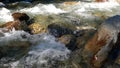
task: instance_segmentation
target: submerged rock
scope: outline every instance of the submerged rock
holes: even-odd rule
[[[20,31],[14,31],[12,32],[13,31],[4,33],[4,36],[0,37],[0,67],[1,65],[2,64],[17,60],[24,56],[28,51],[30,46],[30,42],[28,41],[27,36],[29,36],[29,34],[23,31],[24,32]]]

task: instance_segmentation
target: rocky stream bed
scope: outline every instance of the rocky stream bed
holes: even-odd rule
[[[92,1],[94,0],[86,1],[66,1],[52,0],[48,3],[45,3],[48,1],[37,1],[27,0],[16,2],[17,1],[6,0],[4,1],[0,0],[0,12],[0,68],[120,68],[120,14],[120,1],[118,0],[100,0]]]

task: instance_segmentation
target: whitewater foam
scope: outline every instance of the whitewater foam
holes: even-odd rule
[[[39,4],[35,6],[30,8],[26,8],[19,11],[24,12],[26,12],[34,14],[48,14],[46,13],[51,14],[55,14],[64,13],[66,12],[60,9],[61,8],[56,8],[56,6],[52,4],[42,5],[44,4]]]
[[[1,9],[0,12],[0,22],[4,22],[13,21],[13,19],[11,15],[11,11],[5,8],[0,8]]]
[[[23,31],[18,31],[14,30],[6,33],[8,34],[3,37],[0,37],[0,43],[1,43],[0,45],[2,46],[7,44],[8,46],[12,39],[13,40],[18,41],[16,40],[25,41],[29,41],[31,43],[31,47],[30,50],[27,55],[26,55],[22,58],[19,60],[15,62],[12,62],[5,65],[7,65],[12,67],[13,68],[17,68],[17,67],[19,68],[19,66],[23,66],[27,68],[31,68],[29,67],[34,66],[34,64],[38,66],[38,67],[43,65],[44,63],[46,67],[50,67],[48,66],[56,62],[57,61],[61,61],[65,60],[69,58],[70,50],[67,49],[64,44],[61,43],[56,41],[56,38],[54,36],[47,34],[43,34],[31,35]],[[26,37],[23,37],[24,36]]]

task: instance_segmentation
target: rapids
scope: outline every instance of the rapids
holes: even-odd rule
[[[58,23],[60,19],[61,20],[69,23],[66,24],[71,24],[71,21],[74,27],[75,25],[77,29],[97,29],[99,25],[97,22],[101,23],[103,20],[107,18],[118,14],[119,16],[120,12],[120,4],[116,2],[112,1],[101,3],[97,3],[93,2],[91,3],[83,2],[79,1],[74,4],[58,3],[45,4],[41,4],[41,3],[27,7],[16,9],[7,8],[3,7],[0,8],[0,24],[2,24],[9,21],[13,21],[11,14],[15,12],[23,12],[27,14],[32,18],[36,17],[38,15],[49,16],[53,16],[53,17],[56,22],[57,19]],[[28,49],[26,53],[25,54],[21,56],[21,54],[19,57],[15,55],[13,57],[9,56],[1,58],[0,67],[4,67],[17,68],[41,68],[48,68],[53,67],[57,68],[58,67],[54,64],[57,64],[57,62],[64,61],[68,59],[69,59],[71,51],[65,47],[65,45],[57,41],[55,37],[51,35],[46,33],[40,34],[31,35],[28,33],[21,30],[16,31],[16,30],[13,29],[12,31],[8,32],[4,32],[2,31],[7,29],[1,28],[0,31],[0,47],[4,47],[11,46],[15,44],[19,44],[25,42],[29,43]],[[54,17],[54,14],[55,15],[57,16]],[[86,28],[86,26],[88,27],[90,28]],[[19,52],[20,54],[23,52]],[[95,25],[91,24],[94,23]],[[18,53],[17,55],[19,55]],[[99,14],[100,13],[102,14]],[[61,17],[63,18],[60,18]],[[100,19],[101,18],[103,19]]]

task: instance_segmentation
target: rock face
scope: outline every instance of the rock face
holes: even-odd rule
[[[120,17],[119,15],[115,15],[117,16],[114,16],[110,18],[109,18],[105,21],[106,22],[102,24],[100,28],[96,33],[91,40],[89,40],[87,44],[86,44],[84,49],[83,52],[85,59],[87,59],[87,61],[91,64],[93,68],[99,68],[103,65],[105,64],[103,62],[108,58],[111,53],[112,48],[114,51],[114,47],[117,47],[118,45],[119,39],[120,25]],[[113,54],[112,56],[114,56]]]

